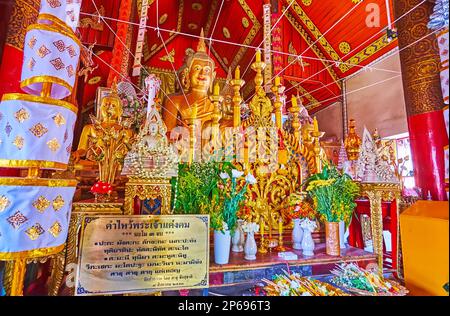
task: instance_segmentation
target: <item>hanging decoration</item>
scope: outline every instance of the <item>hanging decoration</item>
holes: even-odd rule
[[[142,0],[142,6],[140,16],[139,28],[137,36],[136,48],[132,73],[133,78],[140,75],[141,67],[141,61],[143,54],[144,41],[146,32],[147,18],[148,4],[148,0]]]

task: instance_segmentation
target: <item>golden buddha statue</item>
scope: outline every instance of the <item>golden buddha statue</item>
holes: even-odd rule
[[[361,142],[362,144],[361,138],[356,134],[355,127],[356,129],[355,121],[354,119],[350,119],[349,124],[349,132],[344,142],[344,145],[347,152],[348,159],[352,161],[353,160],[358,160],[359,154],[361,150]]]
[[[168,96],[164,103],[162,114],[163,120],[169,132],[177,126],[187,126],[192,124],[193,120],[198,124],[200,121],[202,130],[211,124],[214,106],[209,97],[209,94],[212,90],[212,86],[215,76],[215,63],[213,59],[208,56],[204,39],[204,34],[202,29],[196,53],[193,50],[187,51],[188,55],[179,75],[183,91]]]
[[[120,98],[117,93],[116,82],[113,82],[111,94],[103,98],[100,107],[99,115],[97,117],[91,116],[92,124],[88,124],[84,126],[81,135],[77,150],[72,153],[74,165],[76,170],[96,169],[99,160],[99,156],[106,145],[107,140],[106,135],[115,136],[117,141],[121,141],[121,151],[125,150],[133,136],[133,132],[126,125],[122,120],[123,111]]]

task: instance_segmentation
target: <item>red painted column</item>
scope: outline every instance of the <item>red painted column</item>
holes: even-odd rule
[[[422,189],[425,197],[429,190],[434,200],[446,200],[445,184],[445,168],[443,148],[448,142],[442,111],[443,101],[440,83],[440,61],[438,44],[435,35],[431,34],[427,26],[433,7],[433,3],[427,1],[422,4],[397,22],[398,36],[403,84],[411,145],[412,157],[414,165],[416,186]],[[397,19],[420,3],[420,0],[395,0],[394,5],[394,11]]]

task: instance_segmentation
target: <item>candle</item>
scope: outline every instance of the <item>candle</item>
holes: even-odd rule
[[[279,221],[278,225],[279,223],[278,231],[279,229],[279,233],[281,236],[282,232],[283,226],[283,221],[281,217],[280,217]]]
[[[256,62],[261,62],[261,51],[258,49],[257,48],[256,55]]]
[[[293,109],[294,108],[298,107],[297,106],[297,99],[293,94],[291,101]]]
[[[219,92],[220,88],[218,83],[217,82],[214,86],[214,88],[213,92],[214,96],[218,96],[219,94]]]
[[[235,70],[235,79],[238,80],[240,79],[240,66],[237,66]]]
[[[318,132],[319,131],[317,118],[315,116],[313,120],[314,131]]]
[[[278,76],[276,76],[275,79],[275,86],[280,86],[281,82],[281,78]]]
[[[261,216],[261,226],[260,231],[262,237],[264,234],[264,220]]]

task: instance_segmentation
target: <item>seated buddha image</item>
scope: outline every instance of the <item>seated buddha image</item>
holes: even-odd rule
[[[162,116],[168,132],[172,131],[177,126],[182,126],[187,127],[194,119],[196,124],[201,124],[202,130],[211,123],[214,106],[209,97],[215,76],[215,62],[207,53],[202,31],[200,40],[196,52],[192,50],[187,50],[187,55],[184,64],[179,73],[179,77],[183,91],[169,95],[165,100],[163,107]]]
[[[72,154],[74,160],[75,168],[80,170],[87,169],[93,169],[97,168],[98,163],[95,158],[94,148],[99,148],[102,144],[102,131],[114,131],[126,141],[130,141],[133,137],[133,133],[131,129],[127,128],[122,120],[123,111],[120,98],[118,96],[113,83],[112,92],[110,95],[103,98],[100,107],[98,117],[91,117],[101,126],[97,126],[94,124],[88,124],[84,126],[82,131],[77,149]],[[96,142],[96,146],[93,146],[94,139]]]

